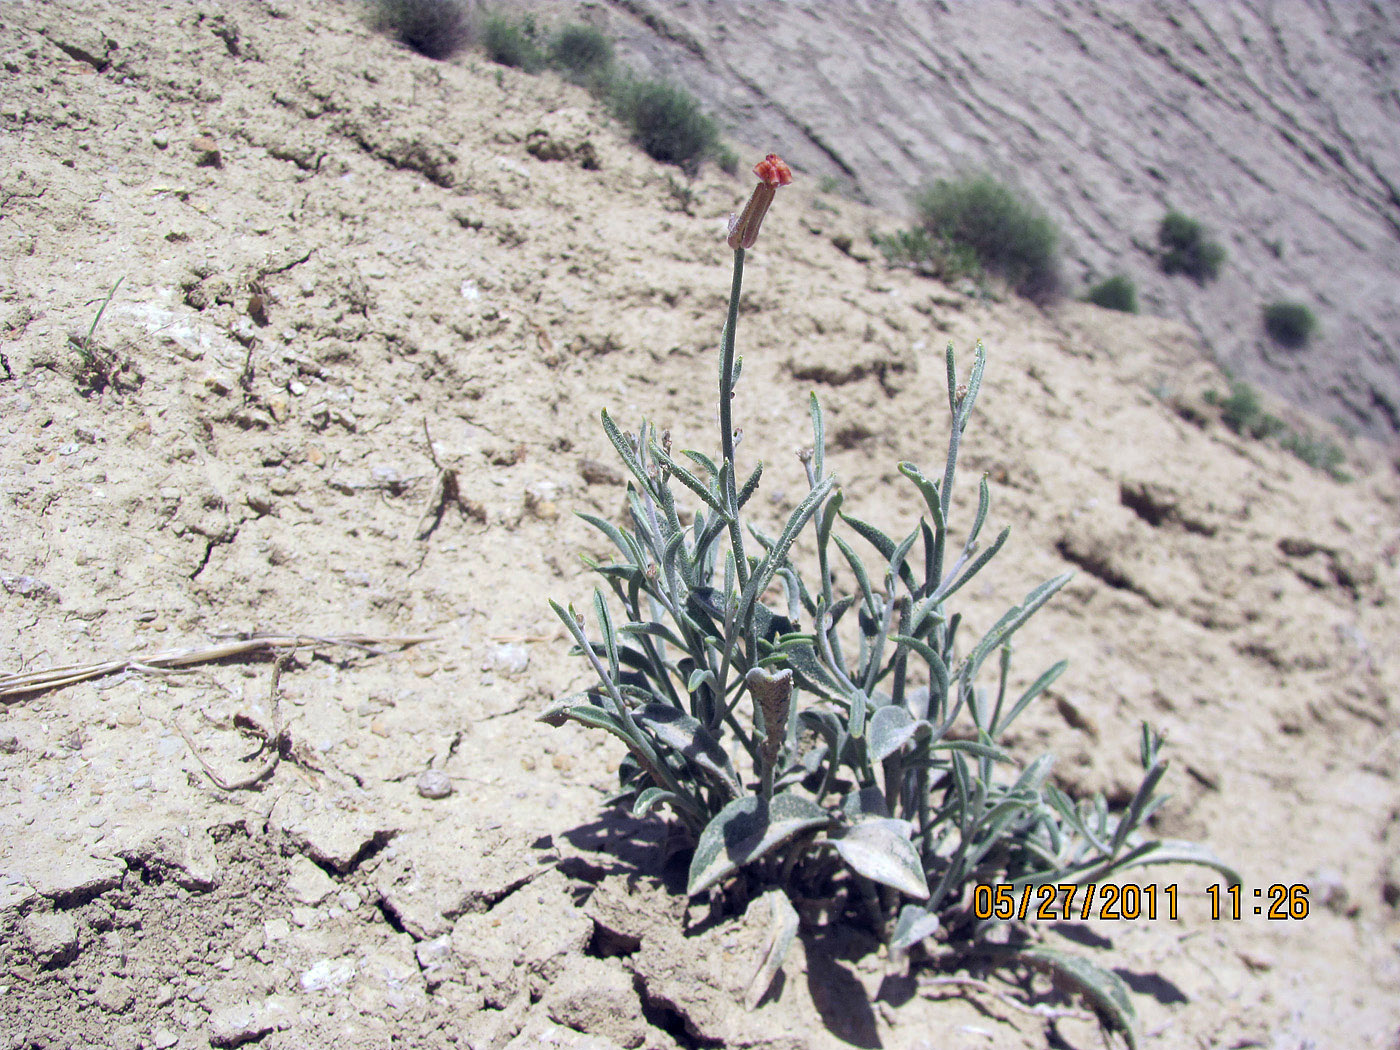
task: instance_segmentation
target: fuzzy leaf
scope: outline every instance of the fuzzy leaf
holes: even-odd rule
[[[1073,573],[1065,573],[1043,583],[1031,591],[1021,604],[1010,609],[985,635],[965,662],[969,679],[973,678],[988,655],[996,648],[1003,644],[1037,611],[1072,578]]]
[[[690,866],[687,893],[693,895],[703,892],[744,865],[765,855],[802,832],[823,826],[830,821],[829,814],[814,802],[790,793],[774,795],[770,804],[755,795],[746,796],[728,803],[702,831]]]
[[[631,746],[636,746],[636,742],[625,726],[608,711],[587,702],[585,693],[554,700],[536,719],[554,727],[562,726],[566,721],[575,721],[591,728],[599,728],[611,733]]]
[[[917,735],[921,729],[928,730],[928,723],[914,720],[903,706],[887,705],[876,710],[869,723],[869,748],[872,761],[882,761],[899,750]]]
[[[639,819],[645,817],[651,810],[664,803],[670,803],[674,805],[682,801],[674,793],[652,786],[641,791],[634,803],[632,809],[632,815]]]
[[[874,526],[862,520],[843,513],[841,517],[853,530],[878,550],[888,563],[893,563],[898,548],[890,537]],[[916,589],[912,572],[900,557],[899,576],[912,593]]]
[[[798,916],[788,897],[781,889],[773,889],[759,897],[751,907],[767,905],[769,913],[769,933],[763,954],[749,985],[745,998],[746,1010],[755,1010],[769,989],[791,947],[799,928]]]
[[[854,790],[848,793],[842,802],[842,811],[851,821],[858,821],[865,818],[889,818],[890,814],[883,793],[879,788],[872,785]]]
[[[1240,885],[1243,880],[1236,870],[1204,846],[1187,840],[1162,839],[1146,845],[1135,858],[1121,867],[1130,867],[1169,863],[1192,864],[1212,869],[1223,875],[1229,885]]]
[[[908,821],[891,818],[867,818],[831,835],[829,840],[849,866],[861,875],[920,900],[928,899],[929,891],[922,864],[910,839],[914,828]]]
[[[1051,974],[1058,984],[1067,985],[1089,1002],[1105,1027],[1122,1033],[1129,1050],[1136,1050],[1138,1045],[1136,1013],[1127,987],[1118,975],[1080,957],[1038,946],[1011,949],[1010,954]]]
[[[901,950],[909,948],[935,933],[940,925],[938,916],[916,905],[905,905],[902,909],[893,931],[889,946],[891,950]]]
[[[699,721],[668,704],[660,703],[649,703],[633,712],[634,720],[653,734],[657,740],[671,748],[696,766],[708,773],[727,789],[731,798],[739,795],[742,790],[737,774],[731,764],[728,756],[718,742]]]

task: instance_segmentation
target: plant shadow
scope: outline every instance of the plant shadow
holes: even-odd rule
[[[803,932],[799,935],[805,951],[808,990],[814,1005],[825,1026],[834,1036],[856,1047],[869,1048],[882,1047],[872,1006],[864,986],[845,962],[862,957],[872,949],[869,938],[848,929],[838,928]]]
[[[567,857],[559,863],[566,875],[594,884],[609,875],[623,875],[632,883],[643,878],[655,880],[673,895],[683,895],[686,887],[687,871],[681,855],[667,851],[673,832],[671,824],[652,819],[637,819],[621,808],[605,810],[596,820],[564,832],[561,837],[584,856]]]

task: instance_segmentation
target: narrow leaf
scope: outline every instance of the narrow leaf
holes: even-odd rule
[[[1127,986],[1116,974],[1080,957],[1038,946],[1011,948],[1007,953],[1051,974],[1057,983],[1066,984],[1088,1001],[1106,1028],[1120,1032],[1130,1050],[1136,1050],[1138,1044],[1137,1019]]]
[[[709,774],[727,790],[731,798],[739,796],[742,790],[738,777],[724,749],[699,721],[668,704],[648,703],[633,712],[634,720],[654,735],[657,740],[671,748],[697,767]]]
[[[662,804],[669,803],[675,805],[682,801],[674,793],[652,786],[641,791],[634,803],[632,809],[632,815],[636,818],[640,819],[648,815],[653,809]]]

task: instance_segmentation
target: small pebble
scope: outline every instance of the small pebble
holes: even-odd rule
[[[440,770],[429,769],[418,777],[416,786],[420,796],[430,799],[440,799],[448,797],[453,791],[453,786],[449,777]]]

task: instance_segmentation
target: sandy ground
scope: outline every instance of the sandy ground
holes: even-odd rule
[[[7,674],[115,658],[127,669],[56,689],[5,695],[0,710],[0,1046],[17,1047],[762,1047],[1093,1047],[1102,1042],[1092,1021],[1027,1014],[979,988],[923,985],[844,930],[805,930],[771,999],[751,1014],[738,1003],[760,948],[761,924],[686,902],[661,819],[636,822],[604,807],[621,753],[612,742],[533,721],[549,698],[587,682],[546,602],[585,599],[593,584],[579,562],[603,542],[572,511],[618,516],[624,489],[596,416],[669,426],[680,447],[712,448],[714,355],[730,276],[722,226],[749,183],[707,173],[684,211],[671,173],[631,147],[582,91],[468,58],[434,64],[371,34],[347,6],[275,0],[214,5],[29,3],[0,10],[0,188],[0,659]],[[1152,875],[1181,887],[1177,920],[1065,923],[1044,935],[1118,971],[1134,990],[1148,1047],[1396,1047],[1400,1032],[1396,609],[1400,484],[1375,454],[1359,454],[1346,485],[1225,430],[1200,396],[1222,381],[1185,328],[1069,303],[1044,311],[888,270],[861,246],[878,214],[819,192],[798,171],[750,260],[742,328],[741,460],[767,459],[761,514],[771,525],[801,493],[808,390],[823,398],[848,508],[892,529],[918,508],[895,462],[940,463],[942,347],[985,341],[990,363],[964,466],[993,480],[992,526],[1013,525],[1013,538],[965,609],[975,628],[1046,577],[1077,567],[1077,579],[1023,634],[1016,659],[1022,683],[1064,655],[1072,668],[1019,731],[1017,754],[1056,749],[1061,786],[1121,797],[1131,784],[1140,719],[1167,733],[1173,766],[1158,832],[1207,842],[1245,874],[1243,917],[1211,921],[1204,873],[1184,867]],[[374,642],[308,641],[275,673],[266,648],[170,674],[147,669],[150,654],[261,634]],[[1269,921],[1251,907],[1273,884],[1308,886],[1308,918]],[[272,735],[282,761],[247,790],[217,787],[265,768],[257,734]],[[443,469],[455,475],[461,499],[424,519]],[[78,345],[119,277],[83,367]]]

